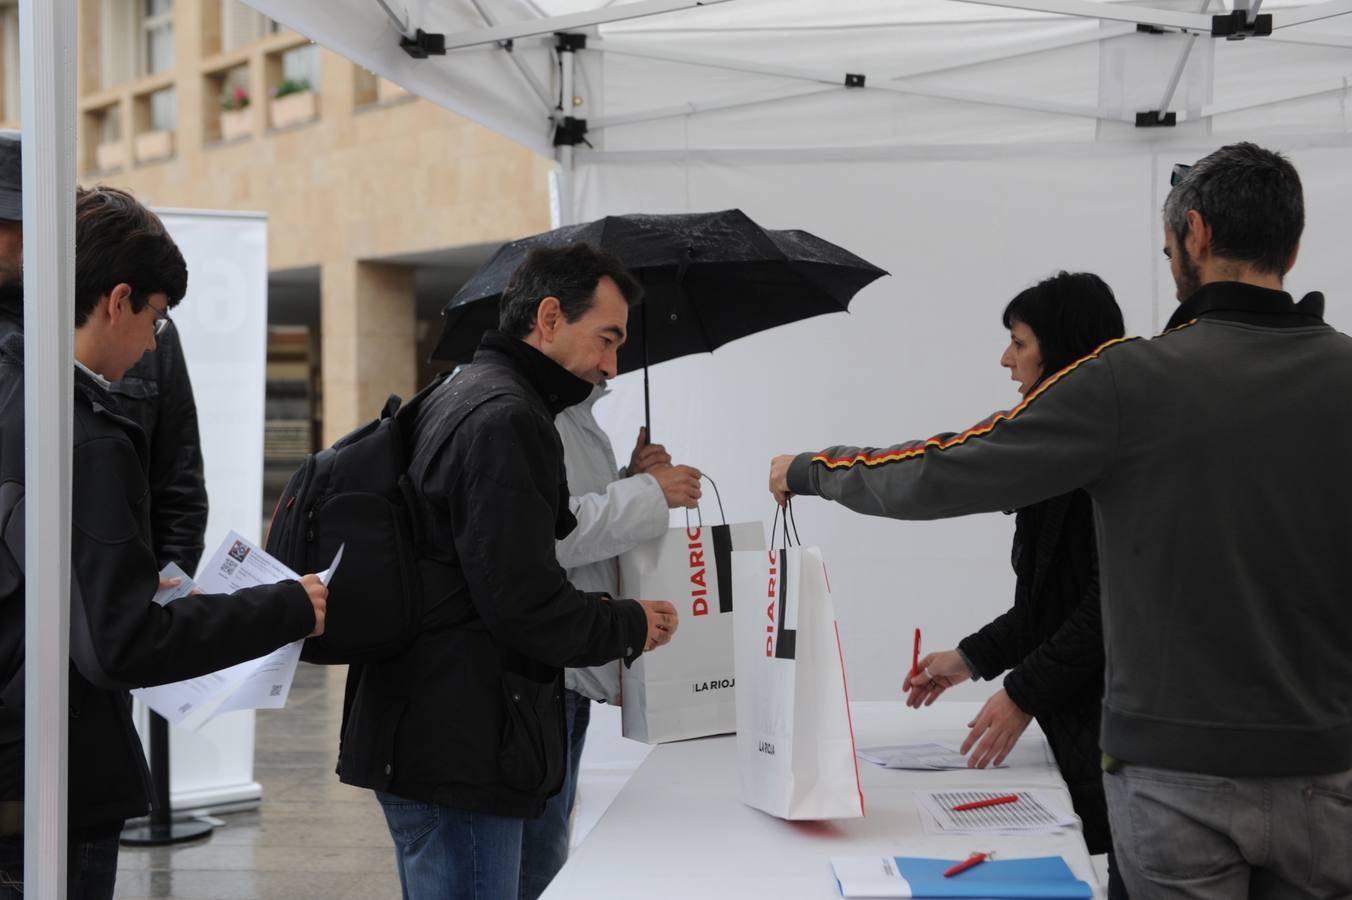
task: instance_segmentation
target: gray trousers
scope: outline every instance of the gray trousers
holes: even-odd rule
[[[1333,775],[1280,778],[1229,778],[1125,764],[1118,772],[1103,775],[1117,863],[1132,897],[1166,900],[1243,900],[1247,898],[1352,898],[1352,770]]]

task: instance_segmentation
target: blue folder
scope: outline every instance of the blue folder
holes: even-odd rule
[[[1059,900],[1063,898],[1090,900],[1093,895],[1091,886],[1075,876],[1060,856],[987,860],[951,877],[944,877],[944,872],[961,861],[910,857],[893,857],[897,870],[910,886],[910,896],[916,898],[997,898],[1001,900]]]

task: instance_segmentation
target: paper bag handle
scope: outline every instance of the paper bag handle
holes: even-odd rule
[[[775,543],[775,538],[782,512],[784,523],[783,539],[781,543],[781,549],[786,549],[794,543],[798,546],[802,545],[796,526],[796,519],[793,512],[791,499],[788,499],[782,509],[777,504],[772,524],[772,529],[769,544],[773,550]],[[792,544],[790,542],[790,526],[792,530]]]
[[[727,524],[726,517],[721,500],[721,496],[714,480],[705,473],[701,473],[701,478],[708,481],[713,488],[721,519],[723,524]],[[697,517],[697,524],[702,528],[703,526],[701,508],[697,506],[695,509]],[[685,512],[687,528],[690,523],[689,516],[689,509],[687,508]]]

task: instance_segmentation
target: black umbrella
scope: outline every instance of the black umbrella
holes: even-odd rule
[[[645,300],[631,311],[629,338],[619,355],[619,373],[645,369],[645,418],[649,418],[647,366],[693,353],[708,352],[738,338],[812,316],[844,310],[858,290],[887,273],[846,250],[803,231],[763,229],[736,209],[710,213],[610,216],[588,223],[565,227],[505,244],[457,292],[444,310],[445,329],[432,358],[461,362],[470,359],[484,331],[497,326],[499,297],[514,270],[532,249],[586,242],[617,257],[645,286]]]

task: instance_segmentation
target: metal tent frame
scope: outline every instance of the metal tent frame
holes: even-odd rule
[[[1202,37],[1266,41],[1352,49],[1352,36],[1282,33],[1292,27],[1352,13],[1352,0],[1326,0],[1306,6],[1260,12],[1263,0],[1200,0],[1196,13],[1102,0],[954,0],[950,2],[1100,23],[1097,31],[1032,41],[1016,48],[977,52],[930,66],[901,65],[884,72],[842,72],[648,46],[633,46],[599,33],[602,26],[731,2],[727,0],[610,0],[584,12],[549,16],[537,0],[520,0],[533,18],[508,22],[484,0],[368,0],[383,10],[394,30],[393,40],[422,65],[437,66],[436,58],[464,59],[466,53],[495,54],[507,60],[534,99],[542,128],[530,138],[509,130],[507,135],[540,152],[552,151],[557,163],[558,225],[574,221],[574,160],[577,146],[614,128],[733,109],[757,107],[841,91],[868,90],[1144,127],[1166,127],[1274,104],[1348,90],[1346,79],[1277,88],[1246,100],[1213,102],[1191,112],[1170,109],[1192,52]],[[1080,45],[1126,39],[1138,34],[1176,33],[1189,36],[1167,78],[1159,84],[1161,101],[1153,108],[1126,112],[1106,110],[1090,104],[937,84],[929,78],[967,68]],[[584,76],[577,66],[579,52],[634,58],[782,79],[785,85],[712,100],[697,100],[587,118],[577,114],[587,99],[576,92]],[[253,6],[380,74],[398,81],[410,70],[383,62],[379,54],[336,38],[319,16],[310,16],[301,4],[279,0],[245,0]],[[501,124],[436,95],[431,97],[493,128]],[[431,19],[454,14],[459,30],[435,31]],[[522,53],[533,49],[543,62],[532,66]],[[766,29],[775,27],[772,13],[767,13]]]

